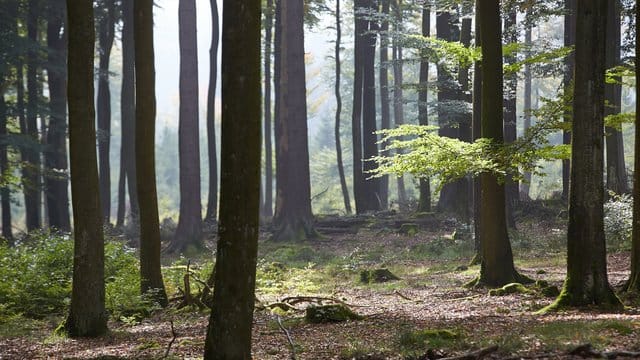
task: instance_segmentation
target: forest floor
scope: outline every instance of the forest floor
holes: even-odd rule
[[[472,241],[455,221],[442,220],[434,226],[419,227],[416,232],[400,225],[401,230],[361,227],[358,231],[340,232],[300,244],[271,243],[264,237],[261,241],[257,286],[258,307],[293,296],[310,296],[330,298],[347,304],[357,313],[365,317],[361,320],[312,325],[304,320],[304,307],[312,303],[295,304],[296,310],[285,312],[257,310],[254,319],[253,352],[255,359],[429,359],[460,355],[494,346],[485,358],[572,358],[625,355],[614,351],[640,352],[640,308],[629,305],[624,312],[611,314],[586,310],[537,315],[537,311],[554,300],[531,287],[529,292],[500,296],[488,296],[488,289],[468,289],[462,286],[478,275],[479,266],[467,266],[474,252]],[[18,334],[4,329],[0,338],[0,359],[201,359],[209,313],[189,308],[178,310],[173,307],[155,312],[140,322],[110,321],[110,334],[96,339],[69,339],[51,335],[60,318],[43,321]],[[516,265],[522,273],[560,287],[565,276],[564,228],[562,221],[530,221],[520,224],[517,232],[512,233]],[[609,254],[609,280],[615,286],[623,282],[628,275],[629,257],[627,252],[621,251]],[[360,270],[387,268],[401,279],[377,284],[360,283]],[[578,350],[575,355],[568,354],[584,343],[593,348]]]

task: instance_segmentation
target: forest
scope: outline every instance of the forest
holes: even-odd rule
[[[628,0],[0,0],[0,359],[396,359],[415,360],[640,358],[640,201],[640,133],[637,94],[640,6]]]

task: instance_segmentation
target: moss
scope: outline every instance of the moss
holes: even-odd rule
[[[499,288],[490,290],[489,293],[490,296],[501,296],[513,294],[527,294],[532,292],[523,285],[519,283],[511,283]]]
[[[607,289],[602,289],[598,294],[591,296],[592,298],[587,301],[583,298],[577,300],[569,290],[570,278],[567,278],[561,292],[553,303],[546,307],[536,312],[536,314],[542,315],[551,312],[559,311],[570,308],[581,308],[594,307],[601,311],[616,312],[624,310],[624,307],[619,299],[607,285]]]
[[[365,284],[374,283],[379,283],[391,281],[400,280],[400,278],[395,275],[385,268],[380,269],[370,270],[364,270],[360,272],[360,282]]]
[[[305,318],[309,323],[331,323],[342,322],[352,320],[362,320],[364,317],[355,313],[345,305],[339,304],[330,304],[332,305],[312,306],[306,309]]]
[[[413,223],[403,223],[405,224],[401,224],[401,225],[398,232],[405,235],[409,236],[413,236],[417,234],[418,232],[418,225]]]
[[[560,293],[560,291],[557,286],[551,285],[553,286],[548,286],[540,289],[541,294],[546,297],[557,297]]]
[[[420,330],[405,330],[400,333],[397,340],[398,346],[403,353],[409,353],[418,351],[423,355],[425,348],[438,349],[450,349],[459,347],[462,337],[458,332],[447,329],[424,329]]]

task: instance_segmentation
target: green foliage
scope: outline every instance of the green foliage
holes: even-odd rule
[[[463,341],[462,337],[458,332],[447,329],[424,329],[418,330],[404,329],[399,333],[397,340],[397,344],[401,352],[405,354],[413,354],[418,353],[423,354],[426,349],[455,349],[460,347]]]
[[[626,250],[630,249],[630,243],[632,231],[633,198],[629,194],[617,195],[610,192],[610,198],[604,203],[604,222],[605,234],[607,245],[610,249],[622,250]]]

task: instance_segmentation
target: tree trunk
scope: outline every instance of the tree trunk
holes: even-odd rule
[[[428,114],[428,87],[429,65],[427,58],[427,54],[421,54],[421,58],[419,74],[418,114],[418,120],[420,125],[429,125]],[[420,178],[419,183],[419,202],[417,212],[431,212],[431,195],[430,182],[429,178]],[[422,8],[422,36],[426,37],[430,37],[430,28],[431,24],[430,20],[431,12],[431,7],[429,3],[425,2]]]
[[[472,112],[472,140],[474,141],[482,137],[481,133],[482,115],[482,60],[477,60],[474,64],[473,90],[472,95],[473,99]],[[474,177],[473,182],[473,210],[474,232],[474,245],[476,253],[471,263],[479,263],[481,260],[481,246],[482,242],[481,237],[480,223],[481,205],[481,183],[479,177]],[[482,0],[476,0],[475,42],[475,46],[481,48],[481,35],[479,17],[477,14],[478,3]]]
[[[140,255],[141,277],[141,294],[150,293],[154,299],[162,306],[166,306],[168,302],[162,278],[160,258],[161,247],[156,186],[155,155],[155,131],[156,111],[153,30],[153,0],[135,0],[134,5],[134,11],[135,71],[135,116],[135,139],[136,174],[139,206],[140,226]]]
[[[114,39],[115,7],[114,0],[106,0],[99,4],[97,10],[100,14],[98,27],[99,47],[98,91],[97,106],[99,169],[99,181],[103,221],[106,225],[110,222],[111,202],[110,179],[111,175],[110,168],[110,156],[111,102],[109,74],[109,64],[111,49]]]
[[[224,0],[222,43],[225,50],[222,54],[222,91],[225,104],[222,108],[222,135],[220,220],[213,303],[206,339],[204,359],[251,359],[251,332],[255,298],[254,294],[259,225],[261,115],[260,110],[260,38],[260,18],[261,2],[257,0]],[[288,22],[289,0],[281,0],[285,29]],[[299,21],[298,36],[302,35],[302,17]],[[304,69],[301,57],[299,67]],[[289,31],[282,34],[288,36],[293,32]],[[284,71],[284,84],[288,71]],[[301,0],[297,7],[302,8]]]
[[[565,0],[564,35],[564,47],[574,46],[576,43],[576,22],[577,0]],[[565,93],[572,90],[571,84],[574,76],[575,58],[575,52],[570,54],[566,57],[565,70],[563,80],[563,85]],[[562,199],[566,200],[569,198],[570,168],[570,160],[562,160]],[[567,145],[571,144],[571,133],[567,131],[563,131],[563,144]],[[571,122],[571,114],[568,110],[564,115],[564,122]]]
[[[526,280],[515,270],[511,247],[507,230],[505,203],[505,186],[495,173],[484,172],[480,175],[481,187],[480,231],[482,262],[479,283],[491,286],[501,286],[513,282],[520,282]],[[477,3],[478,18],[481,28],[482,56],[482,107],[481,134],[483,138],[490,139],[497,144],[503,144],[503,81],[500,9],[498,0],[484,0]]]
[[[604,106],[605,36],[607,16],[607,0],[594,0],[592,1],[578,1],[577,8],[575,61],[575,86],[573,107],[571,172],[569,208],[569,221],[567,235],[567,275],[562,292],[555,302],[547,308],[549,310],[572,306],[590,306],[595,305],[600,308],[622,310],[622,305],[608,284],[603,216],[604,187],[603,180],[604,150],[603,146]]]
[[[265,161],[265,175],[264,196],[262,210],[262,215],[266,217],[273,217],[273,180],[272,125],[272,83],[271,62],[273,38],[272,35],[275,9],[273,0],[267,0],[267,7],[265,15],[264,74],[265,79],[264,94],[264,131]]]
[[[606,188],[614,193],[621,194],[629,192],[628,183],[624,158],[623,136],[621,131],[615,128],[609,127],[605,127],[606,143],[606,171],[607,177]],[[606,52],[605,69],[612,68],[620,64],[621,20],[620,5],[618,0],[612,0],[608,2],[607,16],[606,43]],[[622,87],[620,83],[615,84],[605,84],[605,101],[609,105],[605,107],[605,116],[621,113],[622,98],[621,100]]]
[[[38,17],[39,5],[37,0],[29,0],[28,4],[27,25],[27,34],[29,41],[29,49],[27,52],[27,104],[26,131],[28,138],[31,143],[27,151],[26,168],[23,174],[25,185],[24,193],[25,193],[26,225],[28,232],[41,228],[41,184],[40,179],[41,173],[40,169],[41,165],[40,156],[40,141],[37,121],[38,109],[38,89],[37,70],[39,62],[38,53]]]
[[[281,36],[277,45],[281,55],[279,63],[279,92],[278,96],[279,115],[276,119],[276,176],[277,186],[276,209],[273,221],[274,232],[273,239],[287,241],[292,240],[297,241],[317,236],[313,226],[313,217],[311,207],[309,161],[308,142],[304,50],[303,19],[303,2],[299,0],[280,0]]]
[[[336,10],[335,14],[336,18],[336,31],[335,54],[336,69],[335,70],[335,91],[336,103],[335,126],[334,134],[336,146],[337,164],[340,180],[342,194],[346,213],[349,214],[352,212],[348,189],[345,177],[342,155],[342,150],[340,134],[341,115],[342,107],[342,100],[340,91],[341,83],[341,67],[340,58],[341,36],[340,2],[340,0],[336,0]]]
[[[0,190],[1,203],[2,219],[2,236],[11,247],[14,243],[12,228],[11,205],[11,195],[9,187],[2,187]],[[7,123],[8,115],[7,106],[4,95],[5,83],[4,74],[0,79],[0,138],[5,139],[7,136]],[[9,168],[8,157],[8,151],[7,146],[4,142],[0,142],[0,174],[5,175]]]
[[[389,59],[388,53],[389,45],[389,22],[390,0],[380,0],[381,10],[380,42],[379,59],[379,74],[378,76],[380,88],[380,97],[381,129],[388,129],[391,127],[390,118],[389,79],[388,75]],[[382,209],[387,209],[389,206],[389,175],[380,176],[380,200]],[[390,144],[384,141],[381,145],[381,155],[387,156],[389,152],[385,148]]]
[[[182,252],[190,246],[202,247],[202,226],[200,180],[200,164],[198,110],[198,73],[197,50],[196,21],[196,7],[195,0],[180,0],[179,5],[180,41],[180,108],[179,131],[180,183],[180,205],[179,220],[174,239],[169,249],[170,252]]]
[[[74,226],[74,253],[72,291],[70,309],[65,328],[70,336],[89,337],[103,335],[107,330],[107,313],[105,308],[104,259],[104,241],[99,193],[95,191],[98,187],[98,176],[95,146],[96,142],[93,75],[95,34],[92,1],[67,0],[67,6],[69,42],[68,49],[68,93],[70,160],[72,199]]]
[[[136,121],[135,106],[135,54],[133,1],[124,1],[122,5],[123,18],[122,33],[122,74],[121,97],[121,119],[122,133],[120,161],[119,199],[117,219],[117,227],[124,225],[125,209],[125,199],[124,186],[120,185],[126,182],[129,198],[130,220],[137,225],[139,216],[136,173],[135,138]]]
[[[532,106],[532,78],[531,65],[527,63],[524,67],[524,132],[526,133],[531,126],[531,122],[532,118],[531,114]],[[530,201],[530,185],[532,177],[532,173],[528,171],[523,174],[523,181],[520,182],[519,191],[519,197],[520,201]],[[532,42],[532,28],[531,24],[527,24],[525,31],[525,46],[531,46]],[[526,56],[529,57],[531,52],[527,48],[526,52]]]
[[[218,196],[218,180],[216,139],[215,124],[215,99],[217,83],[217,68],[218,66],[217,59],[219,40],[219,18],[217,6],[217,0],[211,0],[212,24],[212,40],[210,50],[210,67],[209,86],[207,98],[207,135],[208,143],[209,177],[209,185],[207,209],[205,219],[208,222],[215,222],[217,218]]]
[[[396,127],[400,126],[404,124],[403,91],[402,87],[403,81],[403,72],[402,63],[403,61],[402,46],[395,35],[393,42],[393,56],[394,90],[393,102],[394,116],[394,122]],[[403,176],[397,176],[397,185],[399,210],[403,212],[407,210],[407,199],[405,185]],[[402,0],[393,0],[394,6],[394,16],[395,32],[399,34],[403,34],[402,21]]]
[[[517,98],[517,74],[514,73],[507,76],[506,83],[506,93],[504,97],[504,143],[511,143],[515,141],[517,137],[517,130],[516,126],[517,122],[516,104]],[[518,181],[515,181],[511,175],[507,175],[505,184],[506,208],[507,223],[508,227],[514,229],[516,226],[514,215],[514,209],[517,205],[518,199]],[[517,18],[517,11],[511,10],[504,19],[505,43],[518,43]],[[507,64],[514,64],[518,59],[515,55],[505,58]]]

